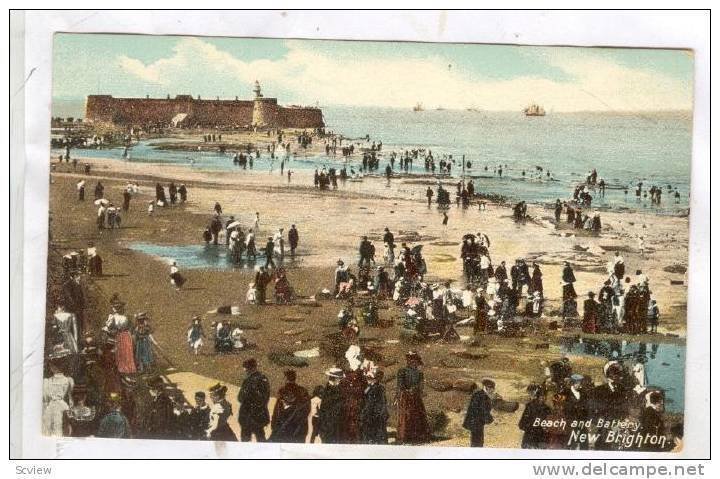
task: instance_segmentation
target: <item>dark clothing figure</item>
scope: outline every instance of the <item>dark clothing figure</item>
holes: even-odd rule
[[[542,272],[539,266],[535,264],[531,278],[530,283],[529,292],[532,293],[539,292],[542,296],[543,292]]]
[[[387,444],[387,421],[389,417],[385,389],[381,384],[377,383],[368,386],[364,392],[364,401],[360,415],[360,427],[362,444]]]
[[[122,208],[124,211],[128,211],[130,205],[131,195],[129,191],[125,190],[123,193],[123,201]]]
[[[562,274],[563,288],[563,302],[577,297],[573,284],[576,280],[572,267],[570,265],[566,265],[563,270]]]
[[[506,267],[504,265],[500,265],[496,268],[495,273],[495,277],[499,285],[505,282],[508,278]]]
[[[492,423],[494,419],[491,414],[492,406],[492,402],[489,396],[484,390],[480,389],[473,392],[467,410],[465,418],[462,426],[471,433],[471,447],[484,447],[484,426]]]
[[[241,427],[241,441],[245,442],[249,442],[254,433],[257,442],[265,442],[265,436],[264,427],[270,422],[270,418],[268,408],[268,403],[270,396],[270,390],[268,378],[258,371],[254,371],[245,378],[238,394],[238,401],[240,405],[238,413],[238,420]]]
[[[98,181],[94,191],[95,200],[104,198],[104,187],[101,182]]]
[[[291,256],[295,256],[295,251],[298,245],[299,239],[299,234],[297,229],[296,229],[293,225],[288,232],[288,239],[290,247],[291,252]]]
[[[175,204],[177,201],[177,193],[178,193],[176,185],[172,181],[169,186],[169,192],[170,200],[171,204]]]
[[[427,442],[431,439],[431,433],[422,397],[424,378],[422,371],[414,367],[409,366],[400,369],[397,374],[398,406],[397,443],[402,444],[419,444]]]
[[[655,436],[659,438],[665,435],[665,426],[662,414],[652,407],[648,406],[642,411],[639,419],[640,425],[639,435],[640,434],[644,436],[649,435],[650,437]],[[663,451],[662,442],[660,441],[656,444],[652,444],[651,441],[647,441],[640,450],[654,452],[659,452]]]
[[[278,399],[273,410],[271,426],[272,432],[269,438],[269,442],[297,443],[304,443],[308,432],[308,418],[310,411],[310,397],[306,389],[293,383],[287,383],[278,391],[277,396]]]
[[[276,266],[273,260],[274,248],[274,243],[271,238],[266,243],[264,251],[266,256],[265,268],[272,266],[274,269]]]
[[[332,444],[340,443],[342,420],[342,398],[339,385],[335,385],[328,383],[322,395],[318,418],[318,425],[319,433],[322,443]]]
[[[611,385],[606,383],[595,388],[592,392],[589,404],[590,415],[596,421],[599,419],[609,422],[626,418],[629,411],[628,392],[626,388],[620,384],[615,384]],[[614,444],[605,442],[609,431],[604,428],[595,444],[595,450],[614,450]]]
[[[215,441],[237,441],[235,434],[230,427],[228,421],[230,416],[232,416],[232,405],[223,397],[219,402],[222,409],[222,412],[218,414],[217,419],[218,421],[217,426],[210,434],[209,439]]]
[[[564,412],[565,418],[568,424],[571,424],[575,421],[581,422],[586,421],[589,417],[589,406],[587,393],[583,390],[577,391],[577,398],[574,392],[569,388],[563,393],[566,398],[564,405]],[[572,449],[579,449],[584,450],[588,449],[588,444],[586,440],[578,443],[571,442],[566,446]],[[578,431],[579,433],[583,433],[587,432],[583,429],[582,431]]]
[[[175,418],[172,401],[164,392],[160,392],[153,400],[149,408],[145,415],[145,420],[143,426],[143,438],[150,439],[169,439],[173,438],[176,432],[175,423]]]
[[[341,442],[351,444],[360,442],[360,427],[361,411],[363,406],[364,394],[367,382],[361,370],[347,372],[341,380],[339,385],[342,399]]]
[[[549,408],[542,399],[533,399],[527,403],[524,410],[521,418],[519,422],[519,428],[524,432],[521,444],[521,447],[525,449],[545,449],[547,445],[546,433],[543,427],[534,425],[537,419],[544,420],[551,412],[550,406]]]
[[[475,317],[474,332],[475,334],[487,332],[487,327],[489,306],[483,295],[477,295],[475,298],[475,303],[476,307],[475,312]]]
[[[593,298],[589,298],[584,301],[584,305],[583,320],[582,328],[583,332],[593,334],[597,332],[598,316],[598,304]]]
[[[186,434],[189,439],[198,440],[203,440],[207,439],[206,435],[206,431],[209,427],[210,417],[210,408],[207,404],[201,407],[195,407],[187,414]]]

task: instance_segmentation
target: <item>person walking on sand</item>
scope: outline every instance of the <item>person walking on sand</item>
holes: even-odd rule
[[[492,406],[492,397],[494,396],[495,382],[489,379],[482,379],[482,389],[475,389],[470,399],[463,425],[464,428],[470,431],[471,436],[470,447],[484,447],[484,426],[492,423],[494,419],[491,414]]]
[[[264,427],[270,423],[270,416],[268,408],[268,404],[270,397],[270,387],[268,378],[258,370],[257,361],[252,357],[243,362],[242,366],[246,374],[237,397],[239,403],[238,420],[241,427],[241,442],[250,442],[254,434],[257,442],[266,442]]]
[[[443,226],[447,226],[449,218],[447,214],[447,212],[443,211],[443,220],[442,222]]]
[[[299,234],[295,224],[292,224],[290,229],[288,232],[288,241],[289,241],[291,257],[294,258],[296,249],[298,245],[299,239]]]
[[[641,258],[645,258],[645,240],[643,236],[639,236],[637,241],[639,253]]]
[[[426,191],[427,204],[429,208],[431,206],[432,198],[434,194],[433,190],[429,187],[428,187]]]
[[[170,269],[170,280],[171,284],[175,289],[176,291],[180,291],[182,287],[186,280],[179,272],[179,269],[176,262],[173,262]]]
[[[274,250],[274,243],[273,238],[271,235],[268,239],[264,249],[265,255],[266,257],[265,268],[272,266],[273,268],[277,268],[273,260]]]
[[[77,183],[78,199],[80,201],[84,201],[85,195],[85,180],[81,180]]]
[[[126,188],[123,192],[123,200],[122,209],[127,212],[129,209],[131,197],[131,195],[130,191]]]
[[[260,217],[259,212],[256,212],[253,224],[253,228],[252,228],[255,233],[259,233]]]

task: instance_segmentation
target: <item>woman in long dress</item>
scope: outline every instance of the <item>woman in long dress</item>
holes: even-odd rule
[[[232,416],[232,406],[225,398],[227,391],[227,387],[223,385],[217,384],[210,389],[212,405],[210,411],[210,417],[209,426],[206,432],[207,438],[216,441],[237,441],[237,438],[228,423],[229,416]]]
[[[139,313],[136,317],[136,325],[134,333],[135,349],[135,359],[138,371],[142,373],[152,369],[154,364],[154,356],[152,348],[153,344],[157,344],[152,334],[151,328],[147,321],[147,317],[146,313]]]
[[[64,305],[57,305],[57,309],[53,315],[52,325],[58,335],[58,339],[62,341],[63,347],[73,354],[78,353],[78,334],[77,323],[75,315],[66,311]]]
[[[126,315],[122,314],[123,308],[122,303],[116,303],[112,305],[113,312],[109,315],[104,329],[115,338],[115,356],[117,371],[121,374],[133,374],[137,371],[135,363],[133,340],[130,333],[131,325],[130,321]]]
[[[70,377],[64,375],[57,360],[52,360],[49,365],[52,376],[43,380],[43,397],[42,430],[44,435],[59,437],[64,436],[64,422],[65,414],[73,404],[72,398],[72,394],[74,386],[74,380]]]
[[[406,356],[407,366],[399,370],[397,374],[398,395],[396,400],[398,408],[397,444],[419,444],[428,442],[431,438],[431,433],[422,397],[424,377],[420,367],[423,363],[419,355],[411,350]]]

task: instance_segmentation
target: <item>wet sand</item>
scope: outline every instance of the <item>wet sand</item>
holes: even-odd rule
[[[336,316],[343,303],[335,300],[320,301],[317,307],[303,305],[258,307],[244,304],[245,293],[253,275],[249,270],[182,269],[188,281],[180,293],[170,286],[168,263],[128,248],[134,242],[174,245],[201,244],[201,232],[210,220],[215,202],[220,202],[226,215],[232,214],[246,226],[250,226],[256,211],[261,213],[259,248],[265,236],[296,223],[301,235],[296,261],[286,261],[290,281],[299,296],[312,296],[325,287],[332,289],[334,265],[339,257],[352,266],[357,260],[357,247],[362,234],[374,239],[380,255],[382,230],[386,225],[395,233],[396,241],[424,245],[429,281],[452,280],[462,288],[462,268],[459,253],[462,234],[481,231],[491,238],[494,264],[503,259],[510,265],[515,258],[536,259],[543,268],[547,313],[559,309],[560,275],[563,259],[575,264],[578,295],[590,290],[597,292],[606,276],[605,266],[615,249],[621,249],[629,274],[640,268],[648,276],[662,313],[660,331],[680,338],[661,335],[621,336],[628,341],[668,342],[681,341],[685,334],[686,285],[670,285],[670,280],[683,280],[685,275],[662,270],[672,264],[687,265],[688,218],[635,213],[602,212],[604,230],[599,237],[574,234],[573,230],[557,229],[547,221],[553,211],[531,205],[528,213],[536,219],[516,225],[509,208],[491,203],[485,212],[451,206],[449,224],[443,228],[441,212],[424,204],[425,185],[402,179],[365,178],[362,182],[349,182],[336,191],[320,191],[312,187],[312,172],[297,171],[288,185],[287,176],[265,171],[209,172],[187,167],[91,159],[92,173],[86,180],[86,202],[77,202],[75,183],[84,176],[65,164],[56,167],[50,188],[52,255],[84,247],[93,240],[103,258],[105,276],[91,281],[93,323],[97,328],[109,312],[108,298],[117,292],[127,303],[128,313],[147,312],[166,361],[177,372],[191,372],[209,379],[206,388],[219,379],[238,386],[242,379],[241,362],[248,357],[256,357],[275,390],[282,385],[282,367],[269,361],[269,351],[314,349],[326,335],[336,331]],[[376,347],[384,359],[389,401],[394,396],[394,375],[409,347],[418,348],[425,361],[426,380],[494,378],[504,399],[524,402],[526,385],[542,379],[541,361],[560,357],[559,334],[580,335],[579,331],[549,332],[542,321],[536,333],[525,338],[502,338],[492,335],[479,338],[480,345],[427,343],[419,345],[385,342],[398,339],[401,309],[391,305],[380,310],[380,319],[393,324],[383,328],[361,327],[361,342]],[[234,355],[215,356],[209,343],[198,358],[188,353],[184,336],[193,314],[203,314],[206,331],[219,316],[205,313],[222,305],[240,305],[240,315],[228,317],[246,326],[246,334],[257,348]],[[122,203],[122,191],[129,180],[141,186],[119,230],[97,231],[92,191],[98,178],[105,184],[105,196],[118,205]],[[466,445],[469,437],[459,425],[470,394],[454,390],[442,393],[426,386],[426,409],[446,411],[452,420],[440,444]],[[496,422],[486,429],[486,444],[493,447],[518,447],[521,439],[517,424],[522,406],[517,413],[496,413]],[[153,199],[155,181],[186,183],[189,203],[155,210],[153,217],[147,215],[147,202]],[[333,365],[331,357],[310,358],[310,366],[299,370],[299,383],[310,389],[324,382],[323,370]],[[573,357],[574,368],[600,382],[602,358]],[[458,354],[481,349],[488,354],[484,358],[459,360]],[[638,257],[636,235],[646,236],[646,260]],[[471,328],[459,328],[459,335],[472,336]],[[394,425],[396,411],[392,408],[390,426]],[[481,179],[475,189],[482,191]]]

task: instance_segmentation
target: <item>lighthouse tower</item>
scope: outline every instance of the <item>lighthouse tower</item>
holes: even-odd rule
[[[255,93],[255,97],[253,101],[253,106],[252,125],[259,128],[266,127],[274,127],[278,125],[279,111],[276,98],[269,98],[263,97],[259,83],[256,79],[253,91]]]

